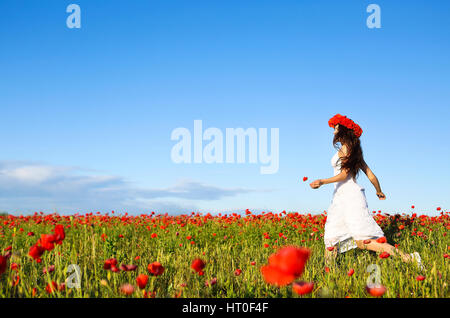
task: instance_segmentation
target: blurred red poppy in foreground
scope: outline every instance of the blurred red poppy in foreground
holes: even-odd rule
[[[134,271],[138,268],[137,267],[136,265],[130,265],[122,264],[120,267],[121,270],[124,271]]]
[[[57,290],[58,286],[56,282],[52,281],[51,283],[48,283],[45,289],[48,294],[50,294]]]
[[[379,285],[377,286],[366,286],[366,291],[371,295],[375,297],[380,297],[384,295],[386,291],[386,287],[382,286],[383,285]]]
[[[303,295],[308,294],[312,292],[314,288],[314,283],[310,282],[309,283],[305,282],[296,282],[292,285],[293,291],[299,295]]]
[[[54,249],[54,244],[61,245],[65,237],[64,226],[59,224],[53,229],[54,234],[42,234],[40,239],[38,240],[36,244],[31,247],[29,251],[29,255],[38,262],[41,262],[41,257],[45,251],[50,251]]]
[[[195,270],[197,272],[199,272],[206,266],[203,260],[199,259],[196,259],[192,262],[191,267],[191,268]]]
[[[390,256],[390,254],[386,252],[383,252],[378,256],[383,259],[391,257]]]
[[[120,287],[120,292],[126,295],[130,295],[133,294],[134,290],[134,287],[130,284],[125,284]]]
[[[107,259],[104,263],[104,267],[102,267],[106,270],[112,269],[112,268],[116,267],[117,263],[117,260],[113,258],[109,259]]]
[[[150,264],[149,264],[147,268],[149,272],[150,273],[155,276],[159,276],[163,274],[164,270],[164,267],[158,262],[154,262]]]
[[[65,283],[58,284],[54,281],[50,282],[52,283],[48,283],[45,289],[48,294],[50,294],[56,291],[63,291],[65,288]]]
[[[421,275],[417,276],[416,279],[417,281],[421,281],[425,280],[425,277]]]
[[[4,273],[7,267],[7,263],[8,257],[6,256],[0,255],[0,275]]]
[[[136,282],[137,280],[137,285],[138,285],[140,289],[144,289],[146,286],[148,282],[149,277],[148,276],[144,274],[141,274],[137,277]]]
[[[284,286],[290,284],[294,280],[302,275],[306,263],[310,255],[309,249],[292,247],[285,247],[269,257],[269,264],[265,266],[261,267],[261,271],[267,283],[279,286]]]
[[[62,244],[62,242],[65,238],[64,226],[59,224],[57,226],[56,224],[54,231],[53,229],[54,234],[53,235],[54,243],[60,245]]]

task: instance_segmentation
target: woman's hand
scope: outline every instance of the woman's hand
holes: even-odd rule
[[[316,180],[311,183],[310,184],[311,188],[316,189],[318,189],[322,184],[323,186],[323,183],[321,179],[318,179]]]
[[[380,200],[385,200],[386,198],[385,194],[381,191],[377,192],[376,194]]]

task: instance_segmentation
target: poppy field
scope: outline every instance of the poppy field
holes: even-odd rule
[[[402,298],[447,298],[450,279],[449,252],[450,212],[438,208],[434,217],[417,213],[390,214],[373,211],[374,218],[384,231],[388,242],[407,253],[419,252],[425,269],[421,269],[414,263],[404,263],[398,256],[354,249],[338,255],[334,263],[325,265],[323,236],[326,213],[316,214],[282,212],[278,213],[265,212],[258,214],[251,212],[213,215],[196,213],[175,216],[152,213],[139,215],[118,214],[113,212],[105,214],[95,213],[67,215],[37,213],[26,216],[0,215],[0,298],[16,297],[35,298],[55,297],[60,298],[98,297],[103,298],[127,297],[146,298],[269,298],[273,297],[294,298],[302,297],[351,298],[373,297]]]

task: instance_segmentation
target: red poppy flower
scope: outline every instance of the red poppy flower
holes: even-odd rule
[[[351,277],[354,273],[355,272],[354,269],[350,269],[347,274],[347,275]]]
[[[386,287],[382,286],[383,285],[379,285],[377,286],[366,286],[366,291],[371,295],[375,297],[380,297],[384,295],[386,291]]]
[[[156,291],[148,291],[148,292],[144,290],[144,298],[155,298],[156,296]]]
[[[327,250],[329,251],[333,251],[335,248],[333,245],[332,247],[328,247]]]
[[[425,277],[421,275],[420,275],[416,277],[416,280],[419,281],[424,281],[425,279]]]
[[[382,252],[379,257],[383,259],[391,257],[390,256],[390,254],[386,252]]]
[[[281,287],[290,284],[296,278],[295,276],[291,274],[287,274],[281,271],[278,268],[268,265],[266,266],[261,267],[261,271],[264,278],[267,283]]]
[[[7,267],[7,258],[5,256],[1,255],[0,256],[0,275],[4,273]]]
[[[291,283],[293,280],[302,275],[306,263],[310,255],[310,251],[306,248],[286,247],[269,257],[269,264],[260,268],[262,273],[267,283],[279,286],[284,286]]]
[[[65,236],[64,227],[65,226],[57,224],[59,225],[56,225],[53,231],[54,233],[53,238],[55,243],[59,245],[61,245],[63,240],[65,239]]]
[[[308,177],[303,177],[303,182],[306,182],[308,179]]]
[[[38,240],[37,244],[41,246],[44,250],[50,251],[54,249],[54,243],[55,239],[53,235],[46,234],[42,234],[40,239]]]
[[[64,291],[65,289],[65,283],[62,283],[58,285],[58,291]]]
[[[386,243],[387,241],[385,237],[380,237],[382,238],[378,238],[376,241],[379,243]]]
[[[32,246],[29,251],[29,256],[30,256],[35,260],[39,262],[40,262],[40,258],[45,251],[45,249],[41,246],[37,244],[36,244]]]
[[[117,260],[113,258],[109,259],[104,262],[104,269],[107,270],[113,268],[111,267],[116,267],[117,263]]]
[[[155,276],[159,276],[163,274],[164,270],[164,267],[158,262],[154,262],[150,264],[149,264],[147,268],[149,272],[150,273]]]
[[[137,267],[136,265],[128,265],[122,264],[120,267],[121,270],[124,271],[134,271],[138,268]]]
[[[291,274],[297,277],[303,273],[305,265],[310,255],[309,249],[303,248],[289,247],[285,247],[280,250],[276,253],[271,255],[269,258],[269,266],[277,267],[279,269],[283,272]]]
[[[362,130],[360,126],[358,125],[353,121],[345,116],[339,115],[341,114],[337,114],[331,118],[328,122],[328,123],[330,127],[334,127],[338,124],[344,126],[349,129],[353,130],[354,133],[356,137],[360,137],[361,136],[363,131]]]
[[[130,295],[133,294],[134,290],[134,287],[130,284],[125,284],[120,287],[120,292],[126,295]]]
[[[43,269],[43,274],[50,273],[54,271],[55,269],[55,265],[50,265],[50,266]]]
[[[148,282],[149,277],[147,276],[149,275],[141,274],[136,278],[137,285],[138,285],[140,289],[144,289],[146,286]]]
[[[200,272],[206,265],[203,260],[199,259],[196,259],[192,262],[191,267],[193,269],[197,272]]]
[[[16,275],[11,283],[11,284],[13,287],[18,285],[18,284],[20,280],[20,276],[18,275]]]
[[[370,244],[371,242],[371,240],[364,240],[363,243],[366,244]]]
[[[51,283],[48,283],[45,289],[48,294],[54,293],[53,292],[58,290],[58,284],[56,282],[52,281]]]
[[[112,272],[116,273],[120,272],[120,269],[114,265],[112,265],[110,269]]]
[[[308,282],[295,282],[292,286],[294,292],[298,294],[299,295],[303,295],[308,294],[312,292],[314,288],[314,283],[312,282],[306,283]]]
[[[240,269],[236,269],[234,273],[236,277],[237,276],[240,276],[242,272],[242,270]]]

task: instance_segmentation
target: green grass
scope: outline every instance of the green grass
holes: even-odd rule
[[[437,217],[410,218],[404,215],[398,218],[380,215],[375,216],[391,244],[399,244],[399,248],[408,253],[419,251],[426,269],[423,273],[413,264],[405,264],[398,258],[381,259],[374,252],[355,250],[339,255],[329,272],[324,271],[324,252],[323,235],[324,215],[276,214],[216,217],[199,215],[181,216],[117,216],[83,215],[79,216],[39,215],[24,217],[0,216],[0,246],[2,250],[11,246],[11,255],[6,271],[0,275],[0,297],[142,297],[144,293],[136,287],[136,277],[140,274],[150,275],[147,271],[148,264],[158,260],[165,268],[163,275],[150,278],[145,291],[155,291],[157,297],[203,297],[212,298],[235,297],[300,297],[292,292],[291,286],[279,288],[266,284],[260,272],[260,267],[267,263],[268,256],[281,247],[290,245],[308,247],[311,251],[311,256],[306,266],[304,274],[298,280],[316,283],[313,293],[302,297],[370,297],[365,289],[370,273],[365,272],[369,264],[378,264],[381,270],[380,278],[387,291],[383,297],[449,297],[448,286],[450,280],[449,259],[443,256],[449,252],[449,238],[450,214],[446,212]],[[55,224],[64,224],[66,236],[62,244],[45,253],[40,264],[28,256],[29,248],[36,243],[41,234],[51,234]],[[70,264],[77,264],[81,271],[80,289],[70,288],[49,294],[44,290],[49,282],[64,283],[71,274],[66,271]],[[103,269],[104,260],[115,257],[119,264],[133,264],[138,266],[137,271],[116,273]],[[189,266],[197,256],[206,262],[203,276],[198,275]],[[135,286],[135,292],[129,296],[120,293],[120,288],[125,282]],[[55,264],[55,272],[43,274],[43,268]],[[207,287],[204,282],[217,277],[217,285]],[[237,268],[242,270],[240,277],[233,274]],[[415,280],[419,274],[426,277],[424,281]],[[19,266],[17,270],[10,270],[13,262]],[[354,268],[355,274],[350,277],[346,273]],[[405,225],[404,229],[398,230],[399,223]],[[28,236],[27,232],[34,232],[36,236]],[[151,233],[157,233],[157,238],[151,238]],[[18,274],[19,278],[17,285],[13,285]],[[264,233],[269,233],[270,239],[265,238]],[[422,232],[422,236],[411,234]]]

